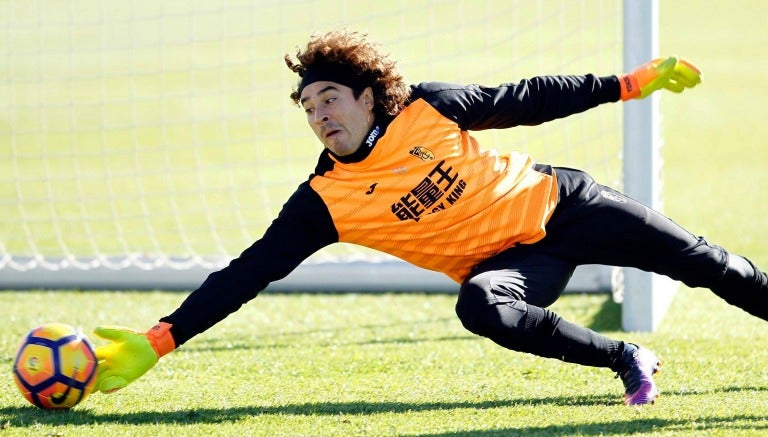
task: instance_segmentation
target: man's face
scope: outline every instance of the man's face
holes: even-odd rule
[[[305,111],[309,125],[326,148],[339,156],[345,156],[353,153],[360,147],[373,124],[373,93],[370,87],[366,88],[359,97],[355,99],[351,88],[329,81],[318,81],[305,86],[301,93],[300,102]]]

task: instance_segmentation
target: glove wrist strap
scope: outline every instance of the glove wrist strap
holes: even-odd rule
[[[160,322],[147,331],[146,336],[155,352],[159,358],[174,350],[176,347],[173,337],[170,331],[171,324],[164,322]]]
[[[641,91],[638,79],[634,74],[628,74],[620,77],[619,78],[621,94],[620,97],[622,101],[624,101],[635,98],[640,97]]]

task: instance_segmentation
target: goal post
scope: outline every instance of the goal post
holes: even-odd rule
[[[409,82],[433,80],[491,85],[547,74],[613,74],[627,70],[627,51],[641,43],[630,38],[656,38],[653,23],[645,36],[627,35],[634,25],[647,26],[627,11],[647,1],[578,0],[469,0],[370,2],[331,0],[158,2],[147,0],[69,0],[57,2],[6,2],[0,4],[0,129],[0,198],[4,213],[0,218],[0,288],[153,289],[192,289],[261,236],[292,191],[314,168],[320,147],[288,95],[297,78],[282,63],[282,54],[293,51],[313,32],[344,26],[367,32],[390,51]],[[660,141],[640,140],[648,131],[660,136],[657,115],[641,126],[621,112],[630,105],[604,105],[588,112],[540,126],[475,133],[484,147],[528,152],[540,162],[586,169],[603,183],[624,190],[626,169],[652,168],[633,183],[656,187],[657,164],[637,148],[659,147]],[[269,286],[272,290],[456,292],[457,286],[446,277],[357,246],[337,244],[314,255],[288,277]],[[603,266],[585,266],[578,269],[567,290],[605,292],[626,290],[624,315],[641,321],[623,326],[631,330],[654,330],[660,312],[648,305],[648,277]]]
[[[655,93],[647,99],[625,102],[623,116],[624,123],[623,138],[623,177],[625,194],[656,210],[662,210],[662,164],[661,149],[662,145],[661,118],[659,107],[660,93]],[[674,296],[678,283],[667,277],[631,268],[624,268],[623,275],[622,329],[630,331],[652,331],[657,328]],[[658,25],[658,0],[624,0],[623,14],[624,18],[623,35],[624,45],[623,56],[624,72],[659,56]]]

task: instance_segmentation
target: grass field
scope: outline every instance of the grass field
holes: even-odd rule
[[[116,324],[144,328],[176,307],[185,294],[164,292],[0,292],[0,367],[7,369],[0,379],[0,435],[112,436],[251,435],[323,435],[484,436],[507,435],[765,435],[768,431],[767,325],[723,303],[705,290],[681,289],[657,333],[619,333],[619,307],[606,296],[566,295],[552,308],[564,317],[609,335],[641,343],[657,351],[665,363],[657,380],[663,393],[656,405],[638,409],[621,406],[622,386],[608,370],[575,366],[506,351],[463,330],[453,313],[454,296],[407,294],[361,295],[261,295],[256,301],[162,360],[149,374],[121,392],[109,396],[96,394],[68,413],[40,411],[26,404],[14,387],[9,373],[16,343],[29,328],[46,321],[67,321],[88,331],[100,324]],[[768,13],[759,0],[661,2],[661,52],[684,55],[704,70],[704,83],[691,93],[663,97],[665,177],[665,211],[684,226],[716,243],[751,257],[758,265],[768,269],[768,244],[763,236],[768,226],[768,111],[763,103],[768,92],[768,29]]]
[[[45,412],[25,404],[7,377],[0,380],[0,425],[3,435],[115,436],[120,435],[170,436],[189,435],[339,436],[356,435],[454,436],[467,435],[616,435],[653,434],[760,435],[768,430],[768,376],[762,364],[768,359],[766,324],[729,307],[702,290],[682,290],[659,332],[651,334],[619,334],[619,308],[605,296],[566,296],[553,307],[566,318],[656,349],[665,363],[657,379],[663,393],[658,403],[638,410],[621,405],[623,387],[609,370],[575,366],[507,351],[465,332],[453,315],[453,295],[265,295],[166,358],[142,379],[115,395],[94,394],[72,412]],[[15,341],[30,324],[50,315],[84,327],[117,321],[139,327],[159,313],[170,311],[184,295],[177,293],[52,292],[34,293],[0,293],[0,305],[13,317],[3,325],[3,341],[0,345],[3,366],[9,369]],[[62,309],[62,314],[50,314],[49,304]]]

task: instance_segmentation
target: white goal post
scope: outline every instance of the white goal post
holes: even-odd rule
[[[410,82],[432,80],[493,85],[545,74],[616,74],[647,61],[657,50],[657,0],[471,0],[367,2],[347,0],[210,0],[197,2],[134,0],[65,0],[0,3],[0,199],[0,289],[194,289],[213,271],[222,267],[261,235],[292,191],[313,170],[320,146],[288,97],[296,79],[283,64],[282,54],[295,51],[311,32],[344,26],[366,31],[391,53]],[[541,126],[476,133],[485,147],[530,152],[539,162],[585,169],[600,180],[658,209],[660,175],[658,98],[624,105],[605,105],[588,112]],[[416,268],[382,254],[348,245],[336,245],[313,256],[289,276],[268,288],[280,291],[394,291],[455,292],[458,286],[442,275]],[[655,330],[672,293],[662,293],[657,276],[603,266],[585,266],[578,269],[567,290],[609,292],[624,298],[623,329],[643,331]]]
[[[656,93],[648,98],[642,100],[626,102],[624,109],[623,149],[624,153],[623,168],[624,193],[648,206],[658,210],[663,209],[662,194],[662,160],[661,156],[662,138],[659,105],[660,94]],[[629,331],[652,331],[657,328],[673,298],[679,284],[667,277],[629,268],[622,269],[623,282],[622,328]],[[624,0],[623,61],[625,71],[658,57],[658,0]]]

